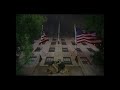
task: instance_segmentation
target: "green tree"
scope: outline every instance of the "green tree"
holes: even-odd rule
[[[86,16],[85,20],[86,30],[89,31],[95,31],[98,37],[104,38],[104,16],[102,15],[88,15],[90,16]]]
[[[32,44],[33,40],[39,36],[40,36],[40,35],[42,28],[42,24],[46,22],[47,20],[47,18],[43,16],[36,14],[17,14],[16,17],[16,54],[20,53],[18,54],[21,54],[22,52],[23,56],[20,60],[20,58],[16,58],[18,61],[18,59],[22,62],[16,65],[16,71],[19,71],[20,67],[22,67],[22,65],[28,62],[32,53]]]
[[[93,56],[93,62],[97,65],[104,65],[104,52],[98,51],[100,52],[95,52]]]
[[[90,15],[86,17],[85,22],[87,31],[91,31],[96,32],[97,37],[100,37],[102,41],[101,46],[99,46],[97,47],[101,50],[98,52],[94,53],[93,58],[93,62],[97,65],[104,65],[104,16],[102,15]]]

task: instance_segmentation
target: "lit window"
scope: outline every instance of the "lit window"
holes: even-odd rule
[[[63,60],[65,64],[67,64],[72,65],[71,58],[69,57],[63,57]]]
[[[66,40],[62,38],[61,41],[65,41]]]
[[[55,37],[54,39],[53,37],[53,41],[56,41]]]
[[[46,66],[46,64],[50,64],[54,61],[54,57],[46,57],[45,64]]]
[[[55,52],[55,47],[50,47],[49,50],[49,52]]]
[[[68,48],[62,48],[63,53],[64,52],[68,52]]]
[[[89,51],[94,53],[95,51],[91,48],[87,48]]]
[[[80,48],[76,48],[76,49],[78,52],[82,52]]]
[[[57,43],[55,42],[51,42],[51,45],[55,45]]]

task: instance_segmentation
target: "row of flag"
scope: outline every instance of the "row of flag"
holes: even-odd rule
[[[96,33],[92,32],[94,33],[89,33],[83,32],[80,28],[76,27],[75,28],[76,32],[75,30],[76,34],[75,36],[76,40],[76,43],[87,42],[92,44],[101,43],[101,42],[102,41],[97,38]]]
[[[79,43],[83,42],[87,42],[92,44],[101,43],[102,41],[97,38],[96,33],[92,32],[94,33],[87,33],[79,28],[75,26],[74,25],[75,31],[75,36],[76,44]],[[50,41],[49,40],[47,36],[43,30],[42,30],[40,42],[39,44],[42,44],[46,42],[46,41]]]

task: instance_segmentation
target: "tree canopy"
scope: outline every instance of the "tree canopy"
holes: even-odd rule
[[[24,63],[28,60],[29,60],[30,57],[32,52],[32,43],[34,40],[35,39],[40,36],[40,35],[42,28],[42,24],[47,21],[47,18],[43,16],[36,14],[17,14],[16,17],[16,53],[21,53],[21,51],[24,55],[23,59],[22,57]]]
[[[91,31],[96,32],[98,38],[99,37],[100,37],[102,41],[101,46],[98,46],[99,50],[99,51],[94,53],[93,58],[93,62],[97,65],[104,65],[104,16],[102,15],[90,15],[86,17],[85,21],[86,29],[87,31]]]
[[[86,29],[87,31],[91,31],[96,32],[97,36],[103,38],[104,38],[104,16],[102,15],[90,15],[86,17],[85,20]]]

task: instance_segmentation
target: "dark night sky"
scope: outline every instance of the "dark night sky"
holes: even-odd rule
[[[44,27],[46,31],[47,31],[49,35],[53,35],[54,32],[54,34],[58,32],[58,25],[60,20],[60,32],[61,34],[65,34],[69,33],[70,36],[70,33],[73,37],[74,33],[74,25],[75,23],[78,27],[79,25],[81,29],[85,29],[85,23],[84,25],[85,17],[89,15],[82,15],[76,14],[77,15],[73,14],[75,15],[69,14],[49,14],[47,15],[46,13],[45,17],[46,15],[48,19],[44,26],[46,27]]]

